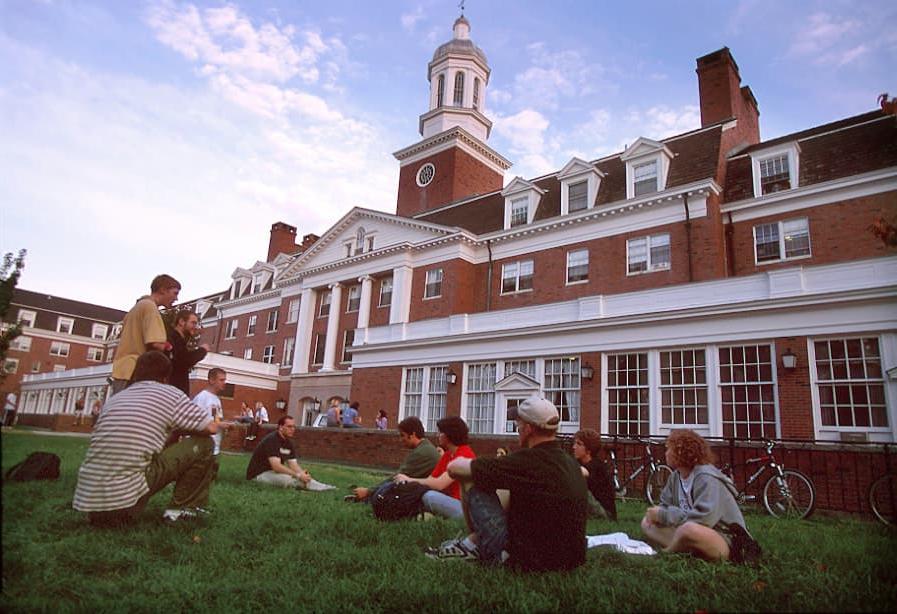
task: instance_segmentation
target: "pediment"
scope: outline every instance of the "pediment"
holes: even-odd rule
[[[522,391],[538,391],[540,388],[540,383],[536,380],[524,374],[518,372],[514,372],[498,382],[494,386],[495,391],[503,392]]]
[[[512,195],[532,190],[541,195],[545,193],[545,191],[534,184],[518,176],[517,176],[502,190],[501,195],[507,198]]]
[[[590,172],[595,173],[602,178],[606,175],[593,164],[592,164],[574,156],[559,172],[557,176],[559,180],[563,180],[569,177],[575,176]]]
[[[621,160],[626,161],[648,155],[655,154],[662,151],[670,158],[674,157],[672,153],[663,143],[649,139],[645,137],[639,137],[636,141],[631,144],[621,156]]]

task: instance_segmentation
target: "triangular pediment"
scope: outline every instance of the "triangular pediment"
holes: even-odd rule
[[[563,180],[569,177],[575,176],[590,172],[596,173],[598,176],[603,178],[606,175],[601,171],[595,165],[574,156],[558,173],[558,179]]]
[[[674,157],[672,153],[663,143],[644,137],[640,137],[630,145],[621,156],[621,160],[626,161],[648,155],[655,154],[662,151],[670,158]]]
[[[459,229],[377,211],[356,207],[351,210],[329,229],[313,244],[292,262],[281,275],[279,282],[300,275],[303,271],[327,265],[355,262],[357,258],[367,257],[405,247],[410,247],[463,232]],[[357,249],[361,237],[361,250]]]
[[[501,380],[494,385],[495,392],[509,392],[518,391],[523,392],[538,391],[540,388],[540,383],[536,380],[524,374],[518,372],[514,372]]]
[[[507,197],[525,192],[531,190],[540,195],[544,194],[545,190],[541,189],[533,183],[526,180],[521,177],[517,176],[501,191],[502,196]]]

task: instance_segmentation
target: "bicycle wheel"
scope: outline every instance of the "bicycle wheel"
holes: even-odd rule
[[[653,505],[658,505],[660,501],[660,495],[668,480],[672,474],[672,470],[669,466],[663,465],[658,465],[655,471],[648,474],[645,487],[645,496],[648,502]]]
[[[891,526],[895,526],[895,517],[894,512],[897,499],[897,475],[892,474],[880,477],[872,484],[869,494],[869,500],[870,506],[877,519],[886,525]]]
[[[809,478],[800,472],[792,470],[784,470],[781,478],[777,475],[773,475],[766,483],[763,489],[763,502],[768,513],[777,518],[805,519],[811,515],[815,506],[815,488]]]

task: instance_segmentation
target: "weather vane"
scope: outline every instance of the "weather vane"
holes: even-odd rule
[[[461,0],[458,5],[458,6],[463,16],[465,5],[465,0]]]

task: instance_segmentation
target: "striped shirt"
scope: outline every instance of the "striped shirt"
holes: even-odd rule
[[[192,403],[179,389],[153,381],[142,381],[133,384],[123,391],[110,398],[103,410],[91,436],[89,449],[81,466],[73,502],[74,509],[87,512],[116,510],[131,507],[149,490],[146,480],[145,473],[155,455],[161,451],[172,430],[203,431],[211,421],[209,412]]]

